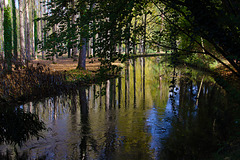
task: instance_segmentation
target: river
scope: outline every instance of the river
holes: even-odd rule
[[[73,91],[58,96],[50,97],[25,104],[6,111],[1,111],[3,116],[1,124],[5,125],[1,130],[1,140],[9,140],[0,145],[0,158],[5,159],[68,159],[117,159],[115,160],[132,159],[200,159],[207,158],[212,152],[216,152],[219,142],[228,135],[227,131],[230,127],[226,121],[231,121],[231,114],[226,111],[227,106],[231,105],[225,96],[225,91],[215,83],[213,79],[203,73],[194,71],[190,69],[177,69],[160,60],[161,58],[142,58],[132,59],[126,62],[124,68],[121,73],[121,77],[109,80],[101,84],[94,84],[90,86],[82,86]],[[7,144],[14,141],[20,143],[21,147],[19,145]],[[43,122],[46,129],[42,130]],[[26,117],[31,117],[27,120],[26,121]]]

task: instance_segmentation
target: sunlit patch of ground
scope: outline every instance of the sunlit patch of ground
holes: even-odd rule
[[[45,65],[50,68],[51,71],[67,71],[71,70],[76,69],[78,62],[73,60],[72,58],[61,58],[57,59],[56,63],[54,63],[50,60],[31,60],[33,61],[29,62],[35,66],[39,63],[40,64]],[[93,71],[95,71],[99,69],[100,65],[100,63],[97,58],[93,58],[89,59],[87,57],[86,62],[86,70]]]

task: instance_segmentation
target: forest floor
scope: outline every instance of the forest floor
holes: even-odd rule
[[[36,67],[38,63],[47,67],[49,67],[50,71],[67,71],[72,70],[77,68],[77,66],[78,62],[73,60],[72,58],[61,58],[57,59],[56,63],[54,63],[50,60],[33,60],[30,62],[30,66],[32,63],[34,67]],[[90,71],[94,71],[98,70],[100,66],[100,61],[99,63],[98,58],[90,58],[92,59],[87,58],[86,61],[86,69]]]

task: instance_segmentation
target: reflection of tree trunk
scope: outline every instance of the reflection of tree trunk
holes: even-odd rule
[[[99,106],[101,109],[102,105],[102,91],[101,93],[102,89],[102,84],[100,84],[100,88],[99,92],[100,96],[99,94],[100,104]]]
[[[106,96],[105,97],[106,109],[109,109],[110,105],[110,83],[109,79],[106,83]]]
[[[115,110],[107,110],[106,113],[106,121],[108,125],[106,129],[106,131],[104,135],[106,138],[104,142],[104,152],[100,157],[99,159],[112,159],[112,157],[111,157],[114,152],[116,147],[115,148],[116,144],[116,136],[115,125],[116,117]]]
[[[143,86],[143,108],[145,108],[145,58],[142,58],[142,66],[143,70],[142,68],[143,74],[142,72]]]
[[[122,85],[121,82],[122,84],[121,77],[119,77],[118,80],[118,106],[120,109],[121,105],[121,89]]]
[[[110,82],[110,107],[114,106],[113,107],[115,108],[115,103],[116,105],[115,101],[116,97],[116,79],[111,79]]]
[[[88,114],[88,108],[87,104],[86,91],[84,87],[80,87],[79,89],[80,103],[81,110],[81,114]]]
[[[94,85],[93,88],[93,105],[92,103],[93,108],[95,108],[96,98],[96,85]]]
[[[134,90],[134,109],[136,106],[136,63],[134,58],[133,61],[133,76]]]
[[[73,94],[71,96],[71,113],[73,116],[76,112],[77,106],[76,98],[76,94],[74,91]]]
[[[129,106],[128,105],[128,100],[129,86],[128,87],[129,82],[128,84],[129,78],[129,72],[128,74],[129,68],[129,61],[126,62],[125,71],[125,107]]]
[[[80,87],[79,90],[80,105],[81,115],[81,124],[82,126],[81,131],[82,139],[81,137],[81,142],[79,146],[80,150],[80,158],[78,159],[88,159],[87,156],[87,141],[89,132],[89,128],[88,113],[88,108],[87,104],[86,91],[84,87]]]
[[[57,116],[57,99],[55,96],[53,99],[53,112],[52,117],[53,115],[52,119],[55,120]]]
[[[201,83],[198,90],[197,98],[196,102],[196,106],[198,106],[198,103],[200,95],[202,88],[204,77],[204,75],[201,81]]]
[[[162,100],[162,79],[161,68],[161,64],[159,67],[159,86],[160,96],[160,100]]]

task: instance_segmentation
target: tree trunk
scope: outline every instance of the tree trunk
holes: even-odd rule
[[[147,14],[145,14],[144,17],[144,34],[143,47],[143,54],[146,54],[146,24],[147,18]]]
[[[24,22],[23,13],[24,15],[23,10],[23,5],[22,7],[23,3],[22,4],[23,0],[18,0],[19,2],[19,27],[20,25],[19,29],[20,35],[19,33],[20,39],[20,59],[21,63],[25,64],[25,58],[24,43]]]
[[[26,42],[26,53],[27,65],[28,63],[31,59],[30,50],[30,31],[29,16],[29,0],[26,0],[26,9],[25,7],[26,11],[25,13],[26,21],[25,25],[26,33],[26,40],[25,38]]]
[[[82,45],[81,49],[79,53],[79,57],[77,69],[84,69],[85,71],[86,67],[86,64],[85,66],[86,60],[86,38],[82,38]]]
[[[37,59],[37,54],[38,48],[37,50],[38,46],[38,43],[37,45],[38,41],[38,28],[36,18],[37,20],[37,14],[35,9],[33,9],[34,24],[34,26],[32,27],[34,27],[33,31],[34,39],[33,43],[35,56],[35,59]]]
[[[14,59],[16,60],[18,59],[17,46],[18,46],[17,41],[17,24],[16,15],[16,11],[15,0],[12,0],[12,12],[13,26],[13,45],[14,49],[13,47],[14,51]]]
[[[54,50],[52,59],[54,64],[55,62],[56,64],[57,54],[57,50],[55,44],[54,46]],[[56,38],[57,26],[57,24],[54,24],[52,30],[53,33],[55,38]],[[55,9],[55,5],[54,8],[52,9]]]
[[[54,44],[54,49],[52,59],[53,63],[56,63],[56,57],[57,59],[56,54],[57,54],[56,51],[56,46]],[[56,33],[56,24],[55,24],[52,29],[54,36]]]
[[[35,46],[35,19],[34,21],[35,15],[34,13],[35,9],[34,11],[35,5],[34,1],[35,2],[34,0],[33,0],[31,5],[32,7],[32,28],[31,26],[32,32],[32,44],[31,42],[32,50],[32,58],[33,56],[35,60],[36,59]]]
[[[136,55],[136,51],[137,53],[136,48],[137,48],[136,45],[136,38],[137,40],[136,36],[137,37],[136,33],[134,33],[133,38],[133,54]],[[134,28],[134,30],[136,30],[137,22],[137,17],[135,17]]]
[[[41,35],[42,45],[44,45],[45,44],[44,41],[44,37],[43,24],[44,23],[42,19],[41,20]],[[43,17],[43,13],[42,9],[43,7],[41,3],[40,5],[40,17],[42,18]],[[44,55],[44,51],[42,49],[42,59],[45,59]],[[42,47],[43,47],[44,46],[42,46]]]
[[[4,26],[0,25],[1,29],[0,27],[1,31],[0,33],[1,35],[0,41],[2,42],[0,42],[1,48],[0,47],[1,51],[0,54],[3,61],[4,57],[3,50],[4,49],[3,44],[3,27]],[[1,14],[1,24],[3,24],[4,18],[3,19],[4,15],[4,5],[2,1],[0,2]]]
[[[77,42],[73,44],[72,54],[74,61],[77,60],[77,53],[78,51]],[[72,18],[72,25],[73,27],[75,22],[76,16],[76,15],[73,15]],[[72,2],[72,8],[75,8],[75,5],[74,0]]]

